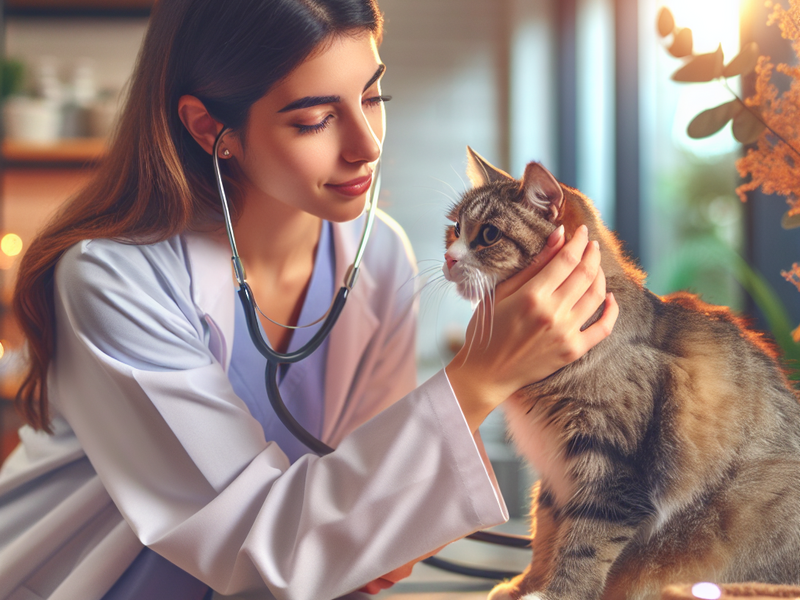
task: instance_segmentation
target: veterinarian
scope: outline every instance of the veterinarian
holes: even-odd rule
[[[476,431],[485,417],[516,389],[550,375],[606,337],[616,319],[617,305],[609,298],[604,318],[583,332],[579,328],[607,297],[597,249],[582,230],[568,242],[555,233],[540,262],[499,287],[492,341],[459,354],[446,368],[415,390],[414,261],[402,230],[385,215],[378,215],[356,284],[331,335],[310,358],[281,371],[281,392],[302,425],[337,450],[322,458],[309,453],[279,424],[266,401],[262,358],[249,338],[234,282],[210,153],[223,129],[218,152],[247,279],[264,315],[260,323],[272,346],[284,352],[304,344],[316,328],[284,328],[313,322],[324,314],[354,257],[363,226],[365,201],[384,137],[384,101],[380,91],[381,16],[373,0],[160,0],[155,5],[116,135],[94,181],[72,199],[31,245],[22,263],[13,305],[28,339],[30,365],[18,403],[29,424],[20,431],[21,443],[0,471],[0,599],[182,600],[226,597],[318,600],[377,591],[406,576],[417,559],[473,531],[503,522],[508,516]]]

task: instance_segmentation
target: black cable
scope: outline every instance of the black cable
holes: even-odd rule
[[[529,537],[511,534],[507,534],[495,532],[483,531],[479,531],[467,536],[470,539],[509,547],[520,548],[531,548],[531,540]]]
[[[480,568],[471,567],[433,556],[423,560],[424,564],[449,572],[461,575],[498,581],[513,578],[519,574],[515,572]]]

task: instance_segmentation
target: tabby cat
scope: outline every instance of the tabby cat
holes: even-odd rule
[[[617,298],[621,313],[611,335],[582,358],[523,391],[505,405],[508,430],[519,452],[534,466],[541,478],[533,488],[531,518],[533,561],[523,574],[494,588],[489,599],[574,600],[658,598],[661,587],[670,583],[753,581],[800,584],[800,405],[770,345],[725,308],[712,306],[685,292],[661,298],[643,287],[644,275],[624,256],[614,235],[603,225],[590,201],[577,191],[561,184],[539,163],[529,163],[520,183],[468,148],[469,175],[473,184],[448,215],[455,224],[447,229],[445,278],[457,283],[460,293],[474,301],[533,260],[557,225],[564,225],[568,239],[582,223],[600,246],[607,287]]]

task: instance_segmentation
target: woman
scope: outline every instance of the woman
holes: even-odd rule
[[[275,324],[307,324],[324,311],[352,258],[360,231],[365,195],[383,142],[384,116],[378,44],[382,21],[374,0],[159,0],[154,10],[115,139],[95,182],[74,198],[29,248],[13,302],[29,341],[31,366],[17,402],[31,425],[21,429],[21,444],[0,472],[0,598],[185,599],[237,594],[251,598],[330,599],[357,590],[374,592],[405,576],[416,559],[453,540],[506,519],[505,508],[475,432],[488,413],[519,388],[549,375],[607,336],[617,314],[612,297],[602,320],[582,333],[580,327],[606,297],[597,248],[582,232],[568,242],[554,234],[541,263],[499,287],[493,339],[483,348],[461,353],[446,369],[415,390],[413,301],[402,290],[415,273],[403,233],[384,215],[377,221],[357,284],[331,337],[312,358],[282,372],[281,389],[305,425],[337,450],[322,458],[307,454],[266,409],[262,370],[238,309],[210,155],[217,137],[227,186],[235,204],[235,231],[248,278],[265,316],[260,322],[271,344],[281,350],[296,347],[308,333]]]

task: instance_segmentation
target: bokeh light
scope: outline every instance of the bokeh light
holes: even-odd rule
[[[692,595],[697,598],[705,600],[717,600],[723,595],[720,587],[713,583],[705,582],[699,583],[692,586]]]
[[[695,54],[714,52],[721,43],[726,58],[726,62],[738,53],[740,42],[740,18],[741,0],[667,0],[663,3],[671,10],[679,27],[689,27],[692,31]]]
[[[21,253],[23,244],[21,239],[17,234],[9,233],[2,237],[0,241],[0,250],[6,255],[11,257],[16,256]]]

